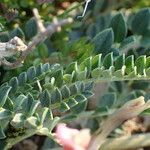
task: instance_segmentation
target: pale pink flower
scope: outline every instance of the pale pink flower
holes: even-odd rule
[[[56,138],[57,138],[59,143],[63,146],[64,150],[87,150],[87,148],[90,142],[91,138],[90,132],[89,129],[84,129],[80,130],[74,129],[68,127],[64,124],[58,124],[57,128],[56,129]]]

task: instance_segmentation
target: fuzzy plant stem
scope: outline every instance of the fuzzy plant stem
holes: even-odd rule
[[[150,146],[150,133],[145,133],[147,134],[140,134],[129,136],[125,136],[117,138],[111,139],[106,140],[101,146],[100,150],[120,150],[135,149],[142,147],[145,147]]]
[[[27,138],[32,136],[33,135],[37,133],[37,129],[29,129],[31,130],[26,130],[26,132],[22,135],[20,135],[14,138],[15,137],[10,138],[0,141],[0,149],[5,150],[7,150],[14,146],[14,145]]]

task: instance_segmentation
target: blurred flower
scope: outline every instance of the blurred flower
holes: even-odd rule
[[[64,124],[58,124],[56,131],[56,138],[57,138],[59,143],[63,146],[64,150],[86,150],[88,146],[91,139],[91,137],[89,129],[84,129],[80,130],[69,128]]]

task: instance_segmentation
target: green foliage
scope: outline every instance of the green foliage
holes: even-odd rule
[[[60,72],[60,65],[53,65],[45,64],[37,67],[37,68],[33,67],[29,68],[26,72],[20,74],[18,78],[12,78],[9,83],[3,84],[0,89],[2,97],[1,101],[1,105],[0,118],[1,121],[6,120],[11,123],[12,127],[17,129],[21,127],[21,128],[26,127],[24,128],[30,127],[34,128],[38,127],[39,123],[38,118],[38,114],[39,116],[42,108],[43,111],[46,107],[49,111],[43,112],[42,118],[43,126],[46,118],[49,112],[52,112],[53,109],[57,109],[62,112],[66,111],[75,107],[75,105],[82,103],[88,99],[92,95],[91,90],[93,86],[92,86],[90,82],[79,82],[78,79],[73,80],[73,76],[69,84],[62,79],[65,74],[65,70]],[[46,83],[42,85],[43,91],[37,91],[37,87],[39,86],[40,82],[44,82],[44,79]],[[30,94],[25,90],[27,85],[30,87]],[[10,103],[7,107],[3,107],[6,102]],[[51,78],[50,82],[46,81],[47,78]],[[10,90],[12,86],[13,94]],[[42,70],[39,73],[39,67]],[[6,128],[2,128],[3,132]],[[71,73],[74,77],[76,75]],[[51,88],[49,89],[48,83]],[[51,113],[51,119],[53,118]],[[8,128],[5,132],[7,133]],[[47,86],[43,85],[47,84]]]
[[[150,36],[150,28],[149,30],[150,22],[149,24],[150,20],[150,8],[146,8],[141,10],[134,16],[132,23],[132,29],[134,33],[139,35],[146,36]]]
[[[0,119],[1,121],[6,120],[12,122],[12,126],[15,128],[19,126],[23,122],[35,127],[39,125],[37,115],[40,116],[41,109],[48,108],[49,111],[43,112],[44,117],[50,110],[51,113],[53,109],[58,109],[61,113],[71,109],[73,113],[78,113],[82,111],[86,108],[87,103],[87,99],[93,95],[92,91],[93,84],[92,80],[95,81],[112,81],[131,80],[135,80],[148,79],[150,75],[149,70],[149,63],[149,57],[143,56],[138,57],[135,61],[133,58],[133,55],[126,57],[123,55],[116,58],[113,57],[113,53],[109,53],[101,61],[101,54],[98,55],[85,60],[79,64],[75,63],[69,64],[66,68],[62,68],[60,64],[52,65],[46,64],[35,67],[31,67],[25,72],[20,74],[18,78],[17,77],[13,78],[7,83],[3,84],[0,89],[1,97],[1,104]],[[110,94],[106,95],[101,102],[100,100],[100,105],[104,107],[107,102],[107,99],[113,101],[107,106],[109,107],[114,104],[115,98],[114,94]],[[80,81],[82,73],[79,73],[86,70],[84,79]],[[71,75],[70,82],[66,81],[66,75]],[[30,94],[25,90],[27,85],[30,87]],[[3,107],[5,103],[7,103],[7,107]],[[39,91],[38,88],[42,88],[42,91]],[[2,127],[3,131],[6,129]],[[16,119],[20,119],[17,121]],[[43,121],[44,125],[44,119]]]
[[[116,101],[116,94],[114,93],[108,93],[104,95],[103,95],[99,102],[98,107],[102,107],[102,108],[106,107],[110,109],[115,103]]]
[[[21,28],[17,27],[19,28],[16,28],[10,32],[10,38],[12,38],[16,36],[22,39],[26,38],[25,37],[24,33]]]
[[[36,134],[43,135],[53,138],[52,133],[55,126],[60,122],[67,122],[86,116],[91,123],[87,122],[88,126],[94,131],[99,127],[98,121],[112,113],[111,111],[121,106],[124,102],[142,95],[148,100],[150,96],[146,91],[149,91],[150,66],[149,47],[150,49],[149,41],[150,9],[149,7],[136,11],[121,9],[122,5],[129,9],[131,5],[138,4],[135,1],[126,6],[127,1],[118,1],[115,3],[108,0],[99,0],[90,2],[85,18],[81,21],[75,19],[75,22],[69,26],[64,27],[61,32],[56,34],[37,45],[32,53],[26,59],[22,68],[18,68],[14,70],[5,71],[2,75],[0,90],[0,149],[7,149],[21,140]],[[28,43],[37,35],[37,26],[31,12],[33,7],[37,7],[44,22],[45,27],[50,23],[52,16],[57,15],[58,8],[56,8],[50,4],[36,5],[32,0],[28,1],[17,1],[14,3],[4,0],[9,7],[18,8],[19,17],[9,24],[6,24],[6,28],[10,31],[4,31],[0,33],[0,41],[6,42],[16,35]],[[93,87],[96,82],[109,82],[108,88],[103,94],[94,108],[90,108],[88,100],[93,96]],[[71,16],[65,12],[58,17]],[[109,11],[113,6],[118,11]],[[1,25],[5,25],[5,21],[0,21]],[[9,60],[17,59],[18,55]],[[55,13],[49,13],[56,9]]]
[[[127,34],[127,28],[125,20],[122,14],[120,13],[118,14],[116,14],[112,19],[110,24],[110,28],[111,26],[114,32],[114,41],[120,43],[122,41],[123,41]]]
[[[93,42],[95,46],[95,49],[96,53],[101,53],[105,54],[109,53],[112,45],[114,41],[114,35],[112,29],[107,29],[103,31],[98,34],[93,38]]]
[[[0,32],[4,31],[4,26],[6,22],[5,21],[3,17],[1,15],[0,17]]]
[[[5,86],[1,88],[0,91],[0,95],[1,99],[0,102],[0,107],[2,107],[4,105],[7,98],[9,92],[11,88],[10,86]]]
[[[33,37],[37,34],[37,26],[36,21],[32,18],[26,22],[25,27],[25,32],[27,39],[29,39]]]

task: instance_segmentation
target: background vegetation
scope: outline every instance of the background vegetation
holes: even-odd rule
[[[150,72],[150,1],[142,0],[91,0],[88,6],[85,16],[82,18],[77,17],[82,14],[85,3],[80,0],[76,1],[72,0],[56,0],[49,2],[43,2],[39,0],[15,0],[13,1],[5,0],[0,1],[0,42],[7,42],[16,36],[22,39],[25,44],[30,43],[39,32],[33,12],[33,8],[37,8],[46,28],[55,20],[62,20],[68,18],[73,18],[73,22],[63,26],[60,31],[53,34],[37,44],[33,51],[27,56],[23,64],[12,69],[7,66],[0,65],[0,81],[1,85],[0,90],[0,149],[4,149],[8,139],[13,143],[15,138],[30,132],[31,136],[27,135],[29,138],[15,145],[12,149],[42,149],[42,150],[59,147],[52,139],[51,141],[51,131],[54,131],[54,127],[60,122],[68,123],[68,125],[79,129],[84,128],[90,128],[92,133],[99,129],[101,122],[115,110],[119,108],[125,103],[140,96],[144,96],[146,102],[150,97],[150,83],[149,85]],[[149,110],[147,110],[139,117],[135,118],[128,123],[125,123],[111,133],[109,137],[115,137],[142,132],[149,132],[150,123],[146,123]],[[10,57],[5,57],[8,62],[15,62],[20,56],[20,52]],[[37,131],[40,125],[44,127]],[[135,126],[132,125],[134,121]]]

